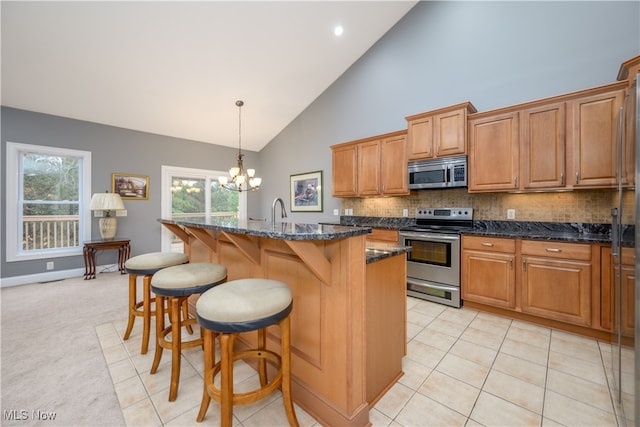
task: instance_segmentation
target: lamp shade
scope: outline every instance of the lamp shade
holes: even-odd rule
[[[124,210],[125,208],[124,204],[119,194],[115,193],[97,193],[92,196],[89,209],[92,210]]]

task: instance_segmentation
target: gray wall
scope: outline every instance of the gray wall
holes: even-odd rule
[[[160,196],[161,166],[165,165],[217,170],[227,170],[235,161],[237,149],[152,134],[9,108],[2,107],[1,125],[2,153],[6,153],[6,141],[84,150],[92,152],[92,193],[111,190],[111,174],[115,172],[149,175],[149,200],[124,201],[128,217],[118,218],[118,235],[131,237],[132,255],[160,250],[160,235],[161,225],[155,220],[160,217],[161,203]],[[6,263],[5,239],[3,238],[1,273],[2,278],[46,272],[46,260],[23,261]],[[55,271],[84,268],[82,256],[55,258]],[[107,251],[98,254],[97,265],[116,263],[116,251]],[[246,163],[258,167],[258,157],[256,152],[246,152]],[[100,238],[96,218],[92,218],[92,238]],[[2,182],[6,182],[6,159],[2,155]],[[6,235],[5,215],[2,215],[2,236]],[[257,206],[252,194],[248,202],[249,206]],[[2,197],[2,212],[6,212],[6,200]]]
[[[289,213],[289,220],[299,222],[335,221],[332,210],[341,206],[341,200],[331,198],[331,145],[351,140],[406,128],[405,116],[469,100],[481,111],[614,82],[620,63],[640,53],[640,2],[469,2],[420,2],[371,49],[258,154],[247,152],[247,163],[256,167],[265,184],[259,192],[249,194],[249,216],[269,218],[272,199],[282,196],[289,212],[289,175],[320,170],[324,173],[324,209],[322,213]],[[119,234],[131,236],[134,254],[160,250],[160,226],[154,221],[160,214],[160,166],[164,164],[176,166],[226,170],[236,157],[233,149],[11,109],[2,108],[2,154],[8,141],[82,149],[93,152],[92,192],[109,189],[112,171],[150,175],[150,197],[148,201],[127,201],[128,216],[119,221]],[[45,260],[6,263],[3,245],[1,278],[45,272]],[[83,267],[82,257],[56,259],[56,270]],[[3,155],[2,180],[7,176]],[[3,214],[2,235],[6,232]],[[7,211],[2,197],[2,212]]]
[[[297,222],[333,221],[332,210],[341,206],[340,199],[331,199],[331,145],[406,128],[406,116],[470,100],[479,112],[615,82],[621,62],[640,54],[640,2],[486,2],[431,1],[419,3],[354,65],[260,152],[262,164],[270,166],[261,172],[265,185],[260,196],[270,202],[275,196],[288,197],[288,174],[323,169],[325,205],[323,214],[301,213],[290,215]]]

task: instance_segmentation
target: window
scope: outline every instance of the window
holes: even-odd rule
[[[162,179],[161,183],[162,189],[162,218],[178,219],[182,217],[219,217],[246,218],[246,192],[239,193],[222,189],[218,182],[218,176],[228,174],[224,172],[166,166],[162,166]],[[162,231],[162,251],[182,252],[182,241],[164,227]]]
[[[7,147],[7,206],[6,221],[7,262],[78,255],[82,255],[82,242],[91,236],[90,211],[86,208],[91,196],[91,152],[8,142]]]

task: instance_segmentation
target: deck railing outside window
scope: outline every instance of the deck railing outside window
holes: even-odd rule
[[[79,217],[76,215],[43,215],[41,216],[23,216],[23,222],[22,249],[26,251],[46,249],[63,248],[80,246],[79,237]],[[237,218],[237,212],[216,212],[209,215],[212,217],[222,217]],[[172,218],[197,217],[204,217],[206,213],[192,213],[178,214],[174,213]],[[175,243],[182,242],[174,236]]]
[[[35,250],[61,248],[74,247],[79,246],[79,217],[76,215],[43,215],[41,216],[23,216],[23,229],[22,242],[23,250]]]

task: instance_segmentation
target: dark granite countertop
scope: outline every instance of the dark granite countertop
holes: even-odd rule
[[[339,225],[292,223],[285,222],[273,224],[266,221],[243,220],[224,218],[217,218],[188,217],[177,219],[158,219],[158,222],[163,223],[225,231],[233,233],[287,240],[333,240],[372,233],[370,227],[358,227]]]
[[[569,223],[532,222],[512,221],[493,221],[475,220],[473,229],[462,233],[468,235],[481,235],[499,237],[533,239],[538,240],[561,241],[580,243],[611,243],[611,224]],[[635,246],[635,225],[622,225],[623,233],[621,244],[625,246]]]
[[[406,253],[410,251],[412,247],[405,246],[401,246],[393,244],[388,244],[380,242],[368,242],[366,249],[366,264],[384,259],[389,257]]]
[[[571,223],[537,222],[507,221],[474,220],[474,229],[462,233],[469,235],[480,235],[509,238],[523,238],[541,240],[550,240],[583,243],[611,243],[611,224]],[[406,217],[398,218],[372,217],[342,216],[339,221],[343,225],[390,229],[398,230],[415,225],[415,219]],[[623,225],[622,246],[635,246],[635,225]]]

